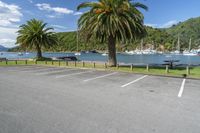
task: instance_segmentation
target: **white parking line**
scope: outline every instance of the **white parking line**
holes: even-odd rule
[[[56,76],[56,79],[70,76],[79,75],[81,74],[93,72],[94,70],[90,71],[87,71],[76,73],[69,74]]]
[[[62,69],[60,68],[45,68],[37,69],[38,68],[32,70],[31,68],[31,70],[27,70],[21,72],[38,72],[49,71],[53,70],[51,71]]]
[[[118,73],[119,72],[114,72],[109,74],[108,74],[101,76],[100,76],[93,78],[84,80],[84,82],[87,82],[93,80],[102,78],[110,76]]]
[[[121,86],[123,88],[137,82],[143,79],[149,75],[144,75],[146,76],[143,76],[133,81],[128,83]]]
[[[21,71],[24,72],[22,71],[34,70],[40,68],[38,69],[43,69],[45,68],[37,67],[31,67],[23,68],[17,67],[19,68],[13,68],[15,69],[11,68],[7,70],[10,71]]]
[[[57,73],[62,72],[66,72],[75,70],[77,69],[66,69],[62,70],[58,70],[47,72],[39,73],[34,74],[36,75],[44,75]]]
[[[186,80],[187,79],[183,79],[180,90],[179,89],[178,97],[181,98],[183,93]]]

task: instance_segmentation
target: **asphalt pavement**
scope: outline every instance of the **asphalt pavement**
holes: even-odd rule
[[[11,67],[0,67],[0,133],[200,133],[200,80],[196,80],[177,78],[153,76],[119,72],[109,71],[103,71],[92,69],[65,68],[38,66],[15,66]]]

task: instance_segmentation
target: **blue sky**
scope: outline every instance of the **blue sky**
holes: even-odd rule
[[[56,32],[69,31],[76,30],[77,21],[80,16],[82,12],[77,12],[76,9],[77,5],[83,2],[88,1],[95,1],[93,0],[0,0],[0,44],[5,46],[10,47],[14,46],[16,35],[16,31],[18,30],[18,26],[33,18],[41,19],[45,22],[47,22],[50,26],[54,27]],[[145,24],[151,26],[159,28],[165,28],[177,23],[188,19],[192,17],[196,17],[200,16],[200,10],[199,6],[200,4],[200,0],[136,0],[150,7],[148,11],[143,11],[145,18]]]

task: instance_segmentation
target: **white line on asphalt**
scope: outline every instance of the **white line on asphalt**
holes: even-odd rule
[[[43,68],[37,69],[38,68],[34,69],[22,71],[20,72],[38,72],[49,71],[53,70],[52,71],[61,69],[59,68]]]
[[[187,79],[183,79],[180,90],[179,89],[178,97],[181,98],[183,93],[184,88],[186,80]]]
[[[64,75],[62,75],[56,76],[57,79],[60,78],[71,76],[78,75],[82,74],[87,73],[93,72],[94,70],[90,71],[83,72],[75,73]]]
[[[33,67],[35,68],[31,67],[23,68],[17,67],[19,68],[10,69],[7,71],[23,71],[34,70],[39,68],[40,70],[41,67]],[[42,69],[43,69],[44,68],[42,68]]]
[[[121,86],[122,88],[132,84],[137,82],[143,79],[149,75],[144,75],[146,76],[143,76],[133,81],[128,83]]]
[[[59,70],[47,72],[39,73],[34,74],[36,75],[44,75],[57,73],[62,72],[66,72],[75,70],[77,69],[65,69],[63,70]]]
[[[109,74],[108,74],[101,76],[100,76],[93,78],[84,80],[84,82],[92,81],[93,80],[102,78],[110,76],[118,73],[119,72],[114,72]]]

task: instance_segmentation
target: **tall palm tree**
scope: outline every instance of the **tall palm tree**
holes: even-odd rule
[[[117,65],[116,54],[116,43],[119,42],[127,42],[127,40],[134,40],[142,37],[146,34],[146,30],[143,24],[143,18],[144,20],[143,14],[136,8],[141,8],[147,10],[147,7],[141,3],[135,2],[131,0],[99,0],[96,2],[86,2],[81,4],[77,7],[77,11],[83,8],[89,8],[90,10],[84,13],[80,18],[78,22],[78,26],[80,30],[87,31],[87,35],[89,39],[93,35],[98,39],[103,42],[107,42],[108,44],[109,59],[108,59],[110,67],[111,66],[115,66]]]
[[[27,23],[20,26],[20,29],[17,31],[18,35],[16,44],[20,44],[20,46],[27,49],[36,50],[37,52],[37,59],[42,59],[42,49],[45,48],[47,49],[53,47],[53,46],[58,44],[58,40],[56,35],[53,31],[52,33],[53,28],[46,27],[47,25],[47,23],[45,23],[42,21],[34,19],[29,20],[31,21],[27,21]]]

